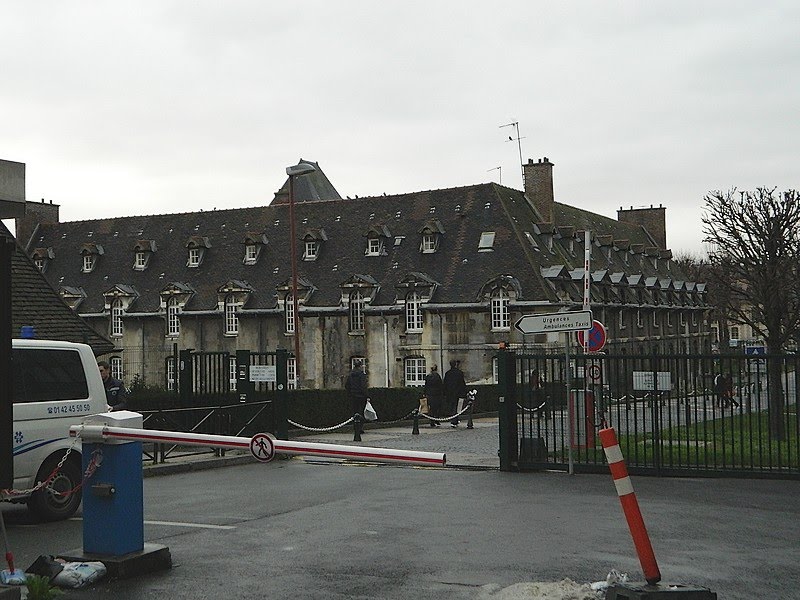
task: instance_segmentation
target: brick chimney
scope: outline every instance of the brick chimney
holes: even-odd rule
[[[541,216],[542,222],[554,224],[554,198],[552,169],[554,165],[545,157],[535,163],[530,159],[523,165],[525,193]]]
[[[643,227],[653,238],[659,249],[666,249],[666,234],[665,213],[666,209],[661,205],[654,207],[652,205],[648,208],[634,208],[624,209],[621,207],[618,211],[618,221]]]
[[[59,205],[52,203],[52,200],[47,204],[43,198],[40,203],[27,201],[25,204],[25,216],[21,217],[15,219],[15,235],[18,243],[28,251],[32,235],[34,234],[39,224],[53,224],[59,222]]]

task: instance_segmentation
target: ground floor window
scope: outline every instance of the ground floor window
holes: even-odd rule
[[[405,385],[410,386],[423,386],[426,373],[426,363],[424,358],[420,357],[410,357],[405,359]]]

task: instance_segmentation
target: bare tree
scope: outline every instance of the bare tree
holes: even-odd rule
[[[786,437],[783,416],[785,404],[781,380],[781,362],[778,357],[800,330],[800,300],[798,280],[800,253],[800,194],[793,189],[779,194],[773,189],[759,188],[753,191],[712,192],[706,195],[702,222],[705,241],[712,245],[709,254],[709,281],[730,299],[727,309],[732,321],[748,325],[765,339],[768,352],[770,432],[775,439],[782,440]]]

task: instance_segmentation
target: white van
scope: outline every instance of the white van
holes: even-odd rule
[[[13,422],[14,490],[29,490],[52,473],[73,442],[69,435],[69,426],[81,423],[87,415],[105,412],[107,408],[104,386],[98,370],[95,357],[89,345],[57,341],[22,339],[12,339]],[[13,501],[26,502],[30,510],[43,520],[65,519],[76,511],[81,501],[81,491],[60,497],[47,489],[41,489],[29,495],[13,497]],[[82,481],[81,444],[77,443],[49,487],[58,492],[73,490]]]

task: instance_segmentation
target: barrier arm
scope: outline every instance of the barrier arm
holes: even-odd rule
[[[252,438],[244,437],[144,429],[85,424],[70,426],[70,436],[79,437],[89,442],[106,442],[110,440],[151,442],[233,449],[248,449],[261,461],[270,460],[275,453],[290,455],[307,455],[332,458],[339,458],[381,463],[395,463],[434,466],[446,466],[446,455],[441,453],[319,443],[278,440],[269,434],[258,434]],[[260,456],[254,448],[255,439],[273,448]]]

